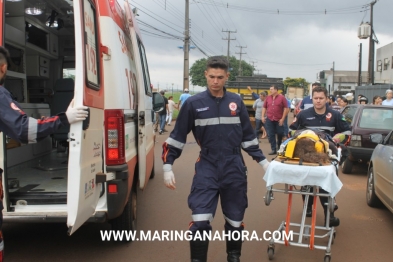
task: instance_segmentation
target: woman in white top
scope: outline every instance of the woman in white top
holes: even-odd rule
[[[255,110],[255,130],[257,138],[258,138],[259,142],[262,142],[259,140],[260,136],[261,132],[262,133],[262,137],[261,138],[265,138],[267,135],[266,131],[263,124],[261,117],[262,117],[262,110],[265,98],[266,98],[266,94],[265,92],[261,92],[259,95],[259,98],[255,101],[253,105],[253,109]]]
[[[178,109],[176,108],[178,108],[176,104],[173,100],[173,96],[169,96],[168,101],[168,107],[169,113],[167,119],[167,125],[169,126],[171,125],[170,122],[171,124],[174,108]]]
[[[388,89],[386,92],[386,98],[382,103],[382,105],[391,106],[393,106],[393,98],[392,100],[393,94],[393,90]]]

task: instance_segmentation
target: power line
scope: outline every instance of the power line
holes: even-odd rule
[[[241,10],[242,11],[261,13],[267,14],[286,15],[304,15],[337,14],[347,14],[352,13],[363,12],[366,10],[362,10],[369,6],[369,4],[357,6],[341,8],[326,10],[328,9],[320,10],[306,11],[278,9],[264,9],[253,7],[242,6],[229,4],[227,3],[226,5],[221,2],[221,3],[210,0],[199,0],[198,4],[199,3],[209,5],[215,4],[217,6],[229,9]]]

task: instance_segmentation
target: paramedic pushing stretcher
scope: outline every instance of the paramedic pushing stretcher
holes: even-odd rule
[[[34,143],[39,141],[50,135],[62,126],[85,120],[88,114],[86,106],[73,107],[73,100],[70,104],[66,112],[57,114],[56,116],[48,117],[44,117],[41,119],[37,119],[29,117],[24,113],[17,102],[13,100],[9,91],[3,87],[6,76],[8,64],[11,62],[8,50],[0,46],[0,131],[9,137],[16,140],[21,143]],[[3,219],[2,213],[3,207],[2,198],[3,200],[2,179],[2,174],[3,170],[0,167],[0,194],[1,198],[0,205],[0,230],[2,225]],[[4,246],[2,242],[3,241],[2,232],[0,232],[0,247]],[[3,261],[3,249],[1,248],[0,253],[0,262]]]
[[[318,86],[312,90],[312,95],[313,107],[307,109],[300,112],[295,118],[290,126],[290,130],[296,130],[308,128],[314,128],[322,131],[332,137],[335,143],[344,143],[348,140],[351,133],[350,127],[343,116],[338,111],[326,106],[326,103],[328,98],[326,88]],[[338,218],[334,216],[333,212],[330,217],[329,226],[338,226],[340,222]],[[323,207],[326,219],[327,206],[324,204],[328,202],[328,197],[320,197],[320,201]],[[311,211],[314,197],[308,204],[306,215],[310,217],[312,213]],[[328,193],[322,189],[318,190],[322,193]],[[337,209],[336,205],[335,209]]]
[[[240,150],[244,150],[266,170],[269,163],[259,148],[259,144],[250,122],[246,108],[239,95],[225,91],[224,85],[229,76],[227,59],[219,56],[208,58],[205,74],[207,81],[207,90],[187,99],[181,109],[173,131],[163,145],[164,181],[166,186],[171,189],[175,189],[175,181],[172,166],[174,162],[181,154],[186,142],[187,135],[191,130],[201,150],[199,157],[196,162],[192,186],[188,199],[188,204],[192,212],[192,220],[189,229],[194,237],[197,231],[203,235],[204,231],[212,231],[210,223],[214,217],[219,197],[221,201],[221,205],[225,220],[225,231],[230,234],[235,231],[241,232],[244,227],[242,223],[245,211],[248,205],[247,194],[247,177],[246,168]],[[190,241],[191,261],[196,262],[206,262],[209,241],[197,238]],[[234,262],[240,261],[242,241],[240,237],[238,241],[226,239],[227,261]]]

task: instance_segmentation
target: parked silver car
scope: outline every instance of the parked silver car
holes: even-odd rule
[[[367,204],[372,207],[376,207],[381,205],[381,201],[393,214],[393,129],[385,138],[380,134],[374,134],[370,135],[371,140],[376,143],[379,143],[372,153],[371,160],[369,165],[367,185],[367,192],[366,194]]]

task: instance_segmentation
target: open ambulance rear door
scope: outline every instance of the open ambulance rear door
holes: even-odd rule
[[[128,1],[124,1],[125,12],[132,41],[138,45],[133,45],[135,56],[135,60],[138,65],[137,76],[137,80],[138,86],[137,90],[138,100],[138,157],[139,179],[139,185],[140,189],[144,189],[151,175],[154,175],[154,137],[152,117],[153,97],[150,80],[145,50],[139,35],[138,34],[139,31],[136,26],[135,18],[132,13],[130,5]]]
[[[74,102],[75,106],[79,106],[84,105],[89,107],[89,121],[79,122],[71,125],[69,146],[67,212],[68,212],[67,223],[69,235],[73,233],[94,214],[100,194],[104,192],[103,181],[97,181],[97,177],[102,178],[103,156],[103,128],[104,108],[103,88],[100,84],[100,70],[101,56],[99,52],[99,36],[97,11],[93,1],[85,0],[74,0],[75,32],[75,81]]]

